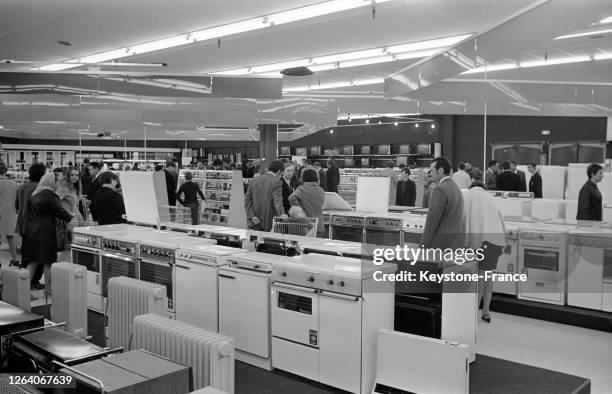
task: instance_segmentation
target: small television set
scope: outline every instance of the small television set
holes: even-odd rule
[[[313,156],[320,156],[321,154],[321,146],[311,146],[310,149],[310,155]]]
[[[307,151],[306,147],[300,147],[296,148],[296,156],[307,156]]]
[[[342,154],[345,155],[354,155],[354,145],[344,145],[342,149]]]
[[[331,148],[325,148],[324,151],[324,156],[330,156],[334,155],[334,150]]]
[[[360,153],[364,155],[368,155],[371,154],[371,146],[369,145],[362,145],[360,151]]]
[[[388,144],[382,144],[378,146],[378,154],[381,155],[390,155],[390,145]]]
[[[410,145],[406,144],[403,144],[399,146],[399,154],[410,154]]]
[[[430,155],[431,153],[431,145],[429,144],[418,144],[417,147],[417,154],[420,155]]]
[[[332,150],[332,154],[335,155],[340,155],[342,151],[342,148],[339,146],[335,147],[333,147]]]
[[[352,158],[344,158],[344,167],[346,168],[350,168],[354,167],[354,159]]]
[[[291,151],[290,146],[281,146],[280,149],[280,155],[291,155]]]
[[[364,168],[370,167],[370,159],[368,158],[363,158],[361,162],[361,166]]]

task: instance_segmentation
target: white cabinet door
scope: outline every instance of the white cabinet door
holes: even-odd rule
[[[339,295],[323,292],[319,298],[319,309],[320,343],[319,347],[320,361],[320,382],[338,388],[355,393],[359,393],[361,389],[361,356],[362,302],[361,298]]]
[[[217,268],[201,264],[193,263],[177,260],[175,267],[176,283],[178,284],[175,289],[176,294],[175,296],[176,320],[183,322],[218,333],[218,289]]]
[[[233,338],[237,349],[265,358],[269,358],[270,347],[269,278],[263,274],[253,273],[247,274],[240,272],[224,269],[219,269],[219,332]]]

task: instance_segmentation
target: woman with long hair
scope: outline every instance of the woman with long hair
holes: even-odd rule
[[[84,219],[79,209],[80,195],[80,173],[78,169],[74,167],[69,167],[64,170],[64,177],[58,183],[57,195],[59,196],[62,206],[72,215],[73,219],[65,226],[60,222],[57,229],[58,232],[65,232],[59,239],[63,241],[63,245],[58,245],[60,256],[60,260],[66,259],[70,260],[70,256],[65,254],[68,252],[69,246],[72,240],[72,232],[73,228],[81,225]]]

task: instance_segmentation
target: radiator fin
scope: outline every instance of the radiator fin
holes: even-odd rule
[[[15,267],[4,267],[0,269],[0,277],[2,284],[2,300],[27,312],[31,312],[30,287],[30,277],[29,270]]]
[[[51,278],[53,286],[53,293],[51,309],[51,319],[55,322],[65,322],[64,330],[74,335],[81,337],[87,337],[87,269],[81,265],[64,262],[58,262],[51,265]]]
[[[166,314],[168,304],[165,287],[161,285],[142,281],[125,277],[116,277],[110,279],[108,283],[108,299],[107,303],[108,323],[108,341],[107,346],[112,347],[123,347],[128,350],[132,329],[132,323],[135,316],[150,313],[162,315]]]
[[[230,393],[234,393],[234,342],[232,338],[194,326],[153,314],[136,316],[133,321],[133,336],[132,349],[143,349],[170,359],[175,362],[190,366],[193,374],[194,390],[209,386]]]

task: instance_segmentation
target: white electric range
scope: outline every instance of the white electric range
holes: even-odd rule
[[[276,262],[271,276],[272,356],[272,366],[352,393],[371,393],[374,385],[376,354],[376,337],[379,329],[393,329],[395,286],[393,282],[376,283],[373,277],[374,272],[391,273],[397,269],[396,265],[386,263],[379,266],[361,260],[313,253],[286,258],[280,262]]]

